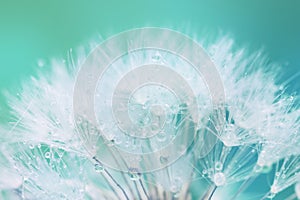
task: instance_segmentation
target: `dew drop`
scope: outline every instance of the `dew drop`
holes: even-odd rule
[[[110,141],[113,140],[114,140],[115,136],[115,134],[113,133],[109,133],[106,135],[106,139]]]
[[[279,88],[279,90],[282,90],[280,91],[284,90],[284,85],[280,85]]]
[[[30,149],[34,149],[34,145],[32,144],[30,144],[29,147]]]
[[[128,174],[130,178],[132,181],[136,181],[140,179],[141,175],[141,174],[137,168],[129,168]]]
[[[114,141],[114,142],[116,145],[120,145],[122,143],[122,139],[121,136],[115,136]]]
[[[154,54],[151,58],[153,62],[159,62],[161,60],[161,56],[159,52],[156,52],[155,55]]]
[[[225,184],[226,182],[226,178],[224,174],[225,173],[219,172],[215,174],[213,178],[213,180],[216,186],[221,186]]]
[[[104,170],[104,168],[102,164],[97,163],[97,164],[94,165],[96,173],[102,173]]]
[[[273,198],[278,192],[279,191],[277,186],[273,184],[271,187],[270,191],[272,196],[273,195],[274,195]]]
[[[51,153],[50,152],[46,152],[45,154],[45,158],[50,158],[51,157]]]
[[[182,179],[179,177],[175,177],[173,181],[172,182],[171,187],[170,185],[170,190],[174,195],[178,195],[180,192],[182,185]]]
[[[166,137],[167,139],[166,134],[164,131],[162,131],[157,134],[156,135],[157,140],[158,142],[162,142],[166,141]]]
[[[160,156],[160,163],[162,164],[166,164],[168,161],[168,157],[162,156]]]
[[[218,162],[215,163],[215,168],[218,172],[219,171],[223,169],[223,164],[222,163],[218,161]]]
[[[272,170],[272,166],[270,165],[264,165],[262,166],[259,165],[255,166],[254,170],[256,171],[254,172],[261,173],[268,173]]]

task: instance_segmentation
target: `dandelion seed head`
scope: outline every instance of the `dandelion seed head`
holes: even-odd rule
[[[20,198],[59,199],[69,198],[74,199],[169,199],[176,198],[181,199],[192,198],[195,189],[191,185],[199,180],[199,185],[217,186],[216,191],[211,192],[212,199],[222,199],[222,188],[230,188],[229,185],[246,182],[258,174],[265,173],[272,173],[272,165],[276,165],[274,180],[270,188],[270,193],[275,195],[295,183],[295,191],[298,196],[299,153],[299,112],[295,96],[281,94],[284,88],[273,83],[277,73],[277,66],[270,65],[261,52],[248,55],[245,49],[233,51],[233,40],[228,37],[224,37],[211,44],[201,43],[212,60],[224,87],[224,101],[215,106],[216,99],[210,99],[214,95],[221,95],[217,92],[213,93],[203,74],[199,76],[198,72],[184,59],[169,52],[158,49],[142,49],[129,53],[115,60],[98,82],[96,74],[90,73],[85,74],[88,78],[84,85],[92,86],[79,97],[83,107],[89,103],[84,97],[94,91],[93,102],[96,121],[92,121],[87,111],[78,116],[74,112],[74,89],[79,76],[80,67],[91,61],[85,52],[96,50],[99,44],[91,44],[91,47],[79,49],[77,59],[73,59],[74,51],[70,51],[67,61],[52,61],[50,72],[42,73],[23,84],[18,96],[7,95],[14,118],[10,126],[5,125],[0,140],[5,141],[5,147],[0,154],[0,176],[5,178],[0,181],[0,190],[15,190]],[[162,77],[182,77],[173,82],[171,78],[165,82],[173,83],[167,87],[161,85],[142,84],[127,90],[134,81],[152,80],[150,76],[141,76],[138,72],[142,65],[152,69],[148,73],[159,69],[163,65],[171,66]],[[126,42],[128,49],[141,45],[145,35],[141,34]],[[109,56],[118,50],[118,44],[113,43],[101,55]],[[39,60],[38,64],[43,71],[49,63]],[[170,45],[169,38],[163,38],[162,44]],[[88,66],[93,67],[97,61],[96,56]],[[114,103],[118,106],[112,111]],[[170,145],[168,149],[163,151],[164,147]],[[154,152],[154,156],[146,156]],[[182,51],[180,44],[177,48]],[[204,193],[211,194],[203,189]],[[105,59],[98,61],[104,63]]]

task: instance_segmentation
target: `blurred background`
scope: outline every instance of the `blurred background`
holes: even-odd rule
[[[21,81],[36,72],[38,59],[66,58],[67,52],[70,48],[74,48],[87,43],[99,35],[105,38],[121,31],[137,27],[154,26],[172,28],[192,35],[203,33],[216,35],[220,33],[229,34],[233,37],[237,46],[245,46],[252,51],[263,48],[272,62],[277,62],[284,65],[284,75],[288,77],[300,70],[300,0],[292,0],[282,1],[266,0],[262,1],[258,0],[247,1],[233,0],[226,1],[216,0],[205,1],[199,0],[190,0],[180,1],[176,0],[168,1],[155,0],[149,1],[128,1],[104,0],[77,1],[73,0],[31,1],[0,0],[0,90],[17,87]],[[3,94],[0,98],[2,118],[5,111]]]

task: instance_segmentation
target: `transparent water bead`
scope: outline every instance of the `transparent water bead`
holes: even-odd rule
[[[139,173],[138,169],[134,168],[130,168],[128,174],[130,178],[132,181],[136,181],[140,179],[141,175],[141,173]]]
[[[223,169],[223,164],[220,162],[216,162],[215,164],[215,168],[218,172],[219,171]]]
[[[168,157],[164,156],[160,156],[160,160],[161,164],[166,164],[168,161]]]
[[[213,182],[214,182],[216,186],[221,186],[225,184],[226,182],[226,178],[224,174],[225,173],[219,172],[215,174],[214,173]]]
[[[279,191],[279,189],[277,185],[274,184],[272,185],[270,190],[271,194],[277,194]]]
[[[104,170],[104,168],[102,164],[97,163],[96,165],[95,163],[95,169],[96,173],[102,173]]]
[[[33,144],[29,144],[29,148],[32,149],[34,149],[35,145]]]
[[[50,158],[51,157],[51,153],[50,152],[46,152],[45,154],[45,158]]]
[[[161,61],[161,55],[158,51],[153,55],[152,56],[151,58],[153,62],[157,62]]]
[[[229,147],[233,146],[237,146],[235,145],[239,144],[239,140],[235,132],[236,127],[235,126],[234,124],[230,124],[224,129],[226,130],[226,134],[222,137],[222,140],[225,145]]]
[[[162,131],[157,134],[156,135],[157,140],[158,142],[162,142],[166,141],[167,137],[167,134],[163,131]]]
[[[272,165],[267,165],[259,166],[261,165],[256,165],[254,169],[256,171],[254,172],[261,173],[269,173],[272,169]]]
[[[171,184],[170,189],[171,192],[175,195],[176,195],[180,192],[182,187],[183,181],[180,177],[175,177]]]

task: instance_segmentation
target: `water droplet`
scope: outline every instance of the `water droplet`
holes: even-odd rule
[[[216,186],[221,186],[225,184],[226,182],[226,178],[224,174],[225,173],[219,172],[215,174],[213,178],[213,182],[214,182]]]
[[[168,161],[168,157],[164,156],[160,156],[160,163],[162,164],[166,164]]]
[[[179,194],[182,187],[182,179],[179,177],[175,177],[171,184],[170,190],[173,194],[177,195],[176,194],[178,195],[178,192]]]
[[[270,191],[272,196],[273,193],[274,195],[274,196],[278,193],[279,189],[274,183],[271,187]]]
[[[280,85],[279,88],[279,90],[282,90],[280,91],[284,90],[284,85]]]
[[[223,164],[222,163],[218,161],[218,162],[215,163],[215,168],[218,172],[219,171],[223,169]]]
[[[114,141],[115,144],[118,145],[122,143],[122,137],[120,136],[115,136]]]
[[[94,165],[96,173],[102,173],[104,170],[104,168],[102,164],[97,163],[97,164]]]
[[[138,169],[134,168],[129,168],[128,174],[130,178],[132,181],[136,181],[140,179],[141,174],[140,174]]]
[[[45,158],[50,158],[51,157],[51,153],[50,152],[46,152],[45,154]]]
[[[109,133],[106,135],[106,139],[110,141],[113,140],[114,140],[115,136],[115,134],[113,133]]]
[[[157,140],[158,142],[162,142],[166,141],[166,137],[167,139],[166,134],[164,131],[162,131],[157,134],[156,135]]]
[[[131,180],[134,181],[135,181],[139,180],[139,176],[140,177],[137,173],[130,173],[129,175]]]
[[[256,165],[254,169],[256,171],[254,172],[261,173],[269,173],[272,169],[272,165],[267,165],[259,166],[261,165]]]
[[[151,58],[153,62],[159,62],[161,60],[161,56],[159,52],[156,52],[155,55],[154,54]]]
[[[30,144],[29,147],[30,149],[34,149],[34,144]]]
[[[233,131],[232,126],[234,127],[234,125],[230,125],[231,128],[225,130],[227,131],[225,135],[222,139],[224,144],[229,147],[237,145],[238,143],[239,142],[237,137]]]

